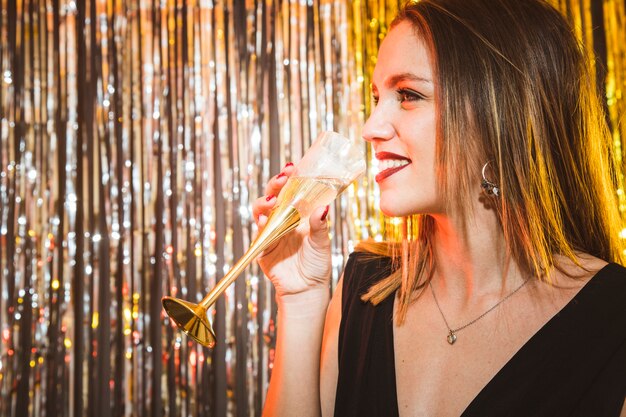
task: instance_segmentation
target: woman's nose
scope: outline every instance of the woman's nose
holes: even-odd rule
[[[364,126],[362,131],[363,139],[369,142],[385,140],[388,140],[392,138],[394,134],[394,128],[390,120],[382,106],[378,105],[373,109]]]

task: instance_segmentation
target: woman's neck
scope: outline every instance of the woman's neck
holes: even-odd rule
[[[499,225],[493,213],[483,212],[466,222],[456,221],[446,216],[433,216],[435,220],[435,227],[433,247],[436,266],[433,277],[433,284],[439,288],[439,292],[460,300],[470,301],[473,297],[500,292],[505,295],[511,289],[516,287],[527,278],[507,252],[503,234]]]

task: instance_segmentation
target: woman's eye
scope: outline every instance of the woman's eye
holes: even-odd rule
[[[396,92],[397,98],[400,103],[408,103],[420,101],[426,99],[423,95],[413,90],[407,89],[397,89]],[[379,102],[379,98],[378,94],[372,94],[371,98],[374,106],[376,106]]]
[[[399,89],[397,92],[399,98],[401,102],[409,102],[416,101],[424,99],[424,97],[420,94],[412,90],[406,89]]]

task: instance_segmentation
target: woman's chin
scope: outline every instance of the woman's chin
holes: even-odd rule
[[[391,217],[403,217],[412,214],[407,212],[400,207],[397,206],[387,205],[382,202],[380,204],[380,209],[382,213],[386,216]]]
[[[379,206],[380,210],[385,216],[392,217],[405,217],[413,215],[428,214],[442,213],[438,206],[431,204],[427,204],[421,205],[417,204],[411,205],[403,204],[405,205],[390,203],[382,199],[381,200]]]

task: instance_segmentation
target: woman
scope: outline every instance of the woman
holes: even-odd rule
[[[321,207],[311,215],[308,229],[295,231],[258,260],[276,288],[279,315],[276,356],[264,415],[407,416],[626,416],[626,277],[618,235],[621,224],[613,192],[615,184],[610,135],[582,53],[569,27],[558,12],[540,0],[426,0],[404,7],[381,46],[371,85],[375,106],[362,131],[379,161],[380,208],[386,215],[404,217],[407,223],[416,222],[418,232],[398,245],[365,244],[350,257],[335,294],[329,301],[330,257],[326,212]],[[254,213],[261,228],[293,168],[289,165],[267,185],[267,196],[255,202]]]

